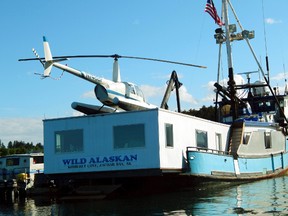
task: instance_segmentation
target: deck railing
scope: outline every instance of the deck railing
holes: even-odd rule
[[[224,151],[213,149],[206,148],[200,147],[187,147],[186,149],[187,153],[191,151],[205,152],[209,153],[216,154],[228,155],[229,153],[228,151]]]

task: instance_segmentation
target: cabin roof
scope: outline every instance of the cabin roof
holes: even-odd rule
[[[29,157],[40,156],[44,156],[44,153],[29,153],[27,154],[15,154],[3,156],[0,156],[0,158],[4,158],[19,157]]]
[[[228,128],[229,126],[229,125],[222,123],[205,119],[198,117],[186,114],[173,111],[160,108],[155,108],[151,109],[142,110],[134,111],[127,111],[123,112],[107,113],[95,114],[78,116],[66,117],[55,118],[49,119],[44,119],[43,122],[55,121],[62,120],[76,119],[83,118],[97,117],[102,116],[102,117],[107,116],[125,115],[129,115],[131,113],[136,113],[153,112],[157,111],[160,112],[164,112],[169,113],[173,115],[177,115],[182,116],[189,118],[196,119],[201,119],[201,121],[208,122],[213,122],[214,124],[227,125]]]

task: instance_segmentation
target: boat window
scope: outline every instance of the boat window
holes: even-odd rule
[[[221,134],[217,133],[216,134],[216,146],[217,150],[222,151],[222,138]]]
[[[33,163],[35,164],[44,163],[44,156],[34,156],[33,159]]]
[[[165,124],[165,131],[166,143],[166,147],[172,147],[174,146],[173,137],[173,125],[171,124]]]
[[[73,130],[59,131],[55,132],[55,152],[58,153],[75,152],[79,152],[83,151],[83,130],[77,129],[78,130]]]
[[[6,166],[18,166],[20,163],[20,159],[18,158],[7,158],[6,161]]]
[[[258,112],[267,112],[274,111],[275,109],[275,102],[271,101],[260,101],[255,103],[254,104],[254,110]]]
[[[113,127],[114,147],[116,149],[126,148],[143,147],[145,146],[145,129],[144,124],[134,124],[132,125],[127,125],[115,126]]]
[[[197,147],[204,148],[208,148],[208,144],[207,133],[206,131],[198,130],[196,130],[196,141]]]
[[[243,144],[248,144],[251,134],[251,132],[247,132],[243,134]]]
[[[268,149],[272,147],[271,144],[271,132],[264,132],[265,140],[265,148]]]

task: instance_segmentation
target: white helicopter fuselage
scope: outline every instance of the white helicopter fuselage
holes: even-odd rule
[[[49,60],[44,64],[47,64],[47,69],[50,65],[63,70],[69,72],[69,73],[79,77],[95,84],[96,84],[94,91],[96,96],[99,101],[105,105],[118,109],[119,108],[127,111],[149,109],[157,107],[146,102],[143,94],[140,88],[136,85],[132,83],[128,82],[116,82],[104,78],[100,78],[96,76],[90,74],[70,67],[66,65],[61,64],[57,62],[50,62],[54,60]]]

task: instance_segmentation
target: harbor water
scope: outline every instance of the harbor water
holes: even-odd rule
[[[67,201],[51,199],[47,197],[41,197],[27,198],[22,200],[14,199],[4,201],[0,203],[0,216],[9,215],[67,215],[71,216],[76,215],[109,215],[113,216],[124,215],[153,215],[157,216],[162,215],[288,215],[288,200],[287,198],[288,176],[278,178],[240,184],[216,183],[210,183],[205,186],[197,188],[187,188],[181,191],[162,194],[103,200],[83,199],[79,200],[75,199]]]

